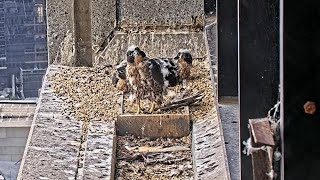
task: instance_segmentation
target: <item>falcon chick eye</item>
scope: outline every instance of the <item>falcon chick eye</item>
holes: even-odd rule
[[[127,51],[127,56],[132,56],[133,52],[134,51],[129,51],[128,53]]]

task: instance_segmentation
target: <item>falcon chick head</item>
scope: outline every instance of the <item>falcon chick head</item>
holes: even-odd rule
[[[132,45],[134,46],[130,46],[127,51],[127,62],[131,64],[139,64],[146,56],[146,55],[142,50],[141,51],[139,47]]]
[[[126,71],[127,61],[123,61],[118,65],[116,67],[116,73],[118,78],[121,79],[126,80]]]
[[[186,64],[192,65],[192,57],[190,51],[186,49],[180,49],[178,53],[174,59],[179,60],[184,60],[184,61],[188,63]]]

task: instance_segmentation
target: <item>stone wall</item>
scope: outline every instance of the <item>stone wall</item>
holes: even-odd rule
[[[73,0],[51,0],[47,2],[47,16],[48,42],[49,64],[58,64],[71,66],[75,66],[74,53],[74,46],[75,42],[74,37],[74,22]],[[114,28],[116,20],[116,0],[92,0],[92,38],[93,46],[101,46],[106,38]]]
[[[151,32],[142,34],[138,33],[129,34],[123,33],[118,33],[104,50],[97,55],[94,64],[98,65],[101,64],[110,64],[118,63],[126,59],[126,51],[129,45],[137,45],[146,53],[148,57],[154,57],[173,58],[178,53],[179,49],[189,49],[194,59],[195,58],[202,58],[206,57],[206,50],[203,35],[203,33],[197,32],[188,33],[184,32],[168,33],[163,33],[159,32],[155,33]]]
[[[96,52],[94,62],[95,65],[118,62],[123,60],[127,47],[133,44],[142,47],[150,57],[171,57],[181,48],[188,48],[193,54],[194,58],[204,58],[206,54],[204,46],[203,30],[204,20],[204,2],[191,0],[167,0],[163,1],[157,0],[150,1],[128,0],[92,0],[92,45],[95,52]],[[74,52],[73,11],[72,0],[53,0],[48,2],[48,35],[49,57],[49,63],[65,65],[71,66],[75,66]]]
[[[125,28],[123,27],[152,26],[168,26],[174,28],[178,26],[187,25],[194,25],[196,24],[203,25],[204,20],[203,11],[204,5],[204,1],[198,0],[154,0],[150,1],[132,0],[120,0],[119,6],[120,16],[120,27]]]
[[[109,35],[112,32],[116,25],[116,0],[92,0],[92,38],[93,46],[101,46]]]
[[[73,34],[73,0],[48,0],[47,3],[47,35],[48,43],[49,63],[61,63],[62,56],[61,51],[64,47],[74,43]],[[70,47],[66,48],[71,52],[73,51]],[[70,57],[73,58],[73,56]],[[74,60],[69,60],[72,61]]]

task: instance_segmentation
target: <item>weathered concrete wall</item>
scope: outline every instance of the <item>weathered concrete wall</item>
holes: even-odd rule
[[[72,21],[73,17],[73,0],[48,0],[47,3],[47,29],[48,35],[47,33],[48,44],[49,62],[50,64],[54,62],[57,63],[61,63],[61,59],[66,59],[66,57],[61,54],[61,50],[68,51],[71,52],[64,52],[67,54],[72,54],[73,48],[67,46],[74,44],[73,31],[73,25]],[[73,56],[69,55],[68,63],[71,63],[73,60]]]
[[[93,46],[100,46],[105,42],[106,38],[115,27],[116,25],[116,0],[92,0],[92,40]]]
[[[19,161],[22,157],[25,147],[30,128],[28,127],[0,127],[0,161]]]
[[[190,50],[193,58],[202,58],[206,57],[206,51],[203,33],[193,32],[189,33],[185,32],[165,33],[160,32],[156,33],[142,33],[144,34],[136,33],[130,34],[122,33],[118,33],[109,44],[105,50],[100,53],[96,57],[94,64],[98,65],[108,63],[114,64],[125,60],[126,56],[126,51],[129,45],[136,45],[140,47],[146,53],[148,57],[154,57],[173,58],[177,53],[179,49],[183,49],[185,48]]]
[[[96,56],[95,64],[123,61],[125,51],[129,45],[134,44],[142,47],[150,57],[171,57],[181,48],[188,48],[196,59],[205,57],[204,39],[202,32],[202,28],[204,24],[204,2],[191,0],[171,0],[159,1],[119,0],[118,5],[116,0],[92,0],[92,44],[94,51],[100,50]],[[49,62],[51,63],[71,66],[75,66],[74,51],[73,16],[73,0],[53,0],[48,2],[48,33],[49,55]]]
[[[49,63],[52,64],[58,64],[71,66],[75,66],[74,51],[74,43],[75,45],[74,33],[73,0],[51,0],[47,2],[47,11],[48,41]],[[106,38],[114,28],[116,19],[116,0],[92,0],[92,42],[93,46],[100,46]]]
[[[196,24],[203,25],[204,19],[203,12],[204,14],[204,1],[192,0],[154,0],[150,1],[132,0],[120,0],[120,25],[123,29],[125,27],[148,26],[167,26],[174,27],[184,25],[191,25]]]

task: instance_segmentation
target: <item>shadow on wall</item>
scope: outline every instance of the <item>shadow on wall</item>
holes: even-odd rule
[[[284,88],[284,148],[285,152],[284,156],[285,160],[284,171],[285,180],[319,180],[320,154],[320,141],[316,138],[320,136],[320,113],[319,109],[320,101],[320,74],[319,70],[320,64],[320,55],[319,51],[320,47],[320,29],[319,20],[320,16],[319,1],[303,1],[293,0],[284,5],[284,65]],[[315,112],[307,113],[305,106],[307,101],[315,102]],[[297,15],[297,9],[300,9]]]
[[[217,14],[216,13],[216,0],[205,0],[204,3],[204,7],[205,15]]]

